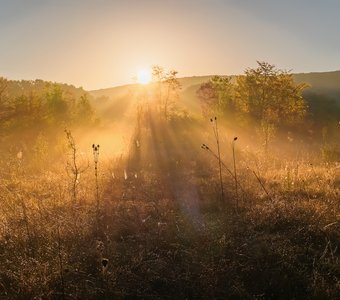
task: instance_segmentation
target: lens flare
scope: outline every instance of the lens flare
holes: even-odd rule
[[[138,70],[137,77],[137,82],[141,84],[145,84],[143,85],[150,83],[150,82],[152,78],[151,71],[148,69],[143,69],[139,71]]]

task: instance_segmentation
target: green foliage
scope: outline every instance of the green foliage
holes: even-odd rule
[[[76,107],[76,111],[77,117],[76,117],[78,124],[83,125],[90,125],[93,123],[95,114],[89,100],[89,95],[85,94],[81,96],[79,101],[78,102]]]
[[[294,82],[293,75],[288,72],[277,69],[275,66],[265,62],[258,62],[258,68],[248,68],[243,76],[237,76],[235,84],[230,77],[213,76],[208,82],[201,85],[197,93],[203,103],[204,111],[210,113],[217,112],[221,115],[241,114],[245,117],[250,118],[260,125],[264,122],[269,123],[275,126],[281,126],[289,124],[296,124],[304,118],[307,108],[302,94],[307,85],[303,83],[297,84]]]
[[[234,122],[240,125],[247,125],[248,128],[254,125],[264,147],[266,152],[270,141],[275,135],[277,129],[285,128],[285,126],[295,126],[301,123],[306,114],[307,107],[302,94],[307,87],[305,83],[295,84],[293,75],[288,72],[278,69],[273,65],[265,62],[258,62],[258,68],[250,68],[246,70],[244,75],[236,77],[235,83],[230,77],[213,76],[208,83],[203,83],[198,90],[197,93],[202,103],[203,113],[207,116],[211,115],[215,113],[224,116],[230,123]]]
[[[96,120],[94,111],[90,102],[89,95],[82,89],[78,89],[72,86],[42,81],[43,80],[27,81],[13,81],[0,78],[0,141],[6,141],[17,146],[13,151],[17,151],[24,144],[33,155],[28,155],[37,163],[44,160],[42,153],[43,144],[49,140],[48,146],[57,144],[58,132],[61,132],[67,125],[76,128],[93,125]],[[5,151],[6,143],[0,143],[0,149]],[[53,152],[56,149],[48,149]]]
[[[275,126],[296,123],[304,118],[306,111],[306,105],[302,94],[307,85],[303,83],[297,85],[293,79],[293,75],[285,71],[277,69],[275,66],[265,62],[258,62],[258,67],[253,69],[251,68],[247,69],[244,76],[238,76],[236,81],[235,94],[236,100],[242,110],[250,115],[251,117],[259,122],[265,121],[275,125]]]
[[[48,90],[46,94],[46,102],[47,108],[48,118],[54,123],[62,121],[66,121],[69,119],[68,110],[68,104],[64,98],[63,95],[63,91],[61,87],[55,84],[48,89]]]
[[[1,118],[0,127],[6,127],[9,133],[21,128],[38,127],[44,126],[48,128],[61,123],[66,123],[76,125],[84,120],[87,122],[92,122],[94,118],[94,112],[90,103],[89,97],[82,88],[78,89],[72,86],[42,81],[43,80],[27,81],[9,81],[0,77],[0,114]]]
[[[0,77],[0,128],[4,126],[10,114],[7,101],[8,94],[7,96],[8,90],[8,82],[6,78]],[[0,138],[1,136],[1,129],[0,131]]]
[[[225,116],[231,112],[235,112],[235,104],[233,100],[233,86],[231,82],[231,77],[214,76],[207,82],[202,84],[198,90],[197,94],[201,101],[201,105],[203,114],[208,117],[212,115],[219,115]]]
[[[7,99],[8,81],[6,78],[0,77],[0,108],[3,108]]]

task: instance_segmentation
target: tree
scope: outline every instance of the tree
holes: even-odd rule
[[[263,143],[266,151],[270,140],[274,135],[277,128],[289,125],[290,126],[295,125],[303,119],[306,113],[306,104],[302,94],[305,89],[308,85],[304,83],[298,84],[294,82],[293,75],[289,72],[278,69],[274,65],[264,62],[257,62],[259,67],[246,69],[245,74],[237,77],[234,84],[231,77],[214,76],[207,82],[202,84],[198,90],[197,93],[202,102],[203,112],[208,115],[218,114],[229,119],[240,121],[246,124],[250,121],[256,125],[257,130],[263,139]]]
[[[223,76],[214,76],[207,82],[202,84],[198,90],[197,94],[201,101],[202,112],[205,116],[210,117],[213,115],[219,115],[226,116],[230,112],[235,110],[235,104],[232,96],[233,90],[233,86],[231,82],[231,77]]]
[[[264,120],[272,123],[276,125],[283,122],[287,124],[291,123],[295,123],[303,118],[306,112],[306,105],[302,93],[307,86],[305,83],[297,84],[294,82],[293,75],[289,72],[277,69],[275,66],[265,62],[257,62],[259,66],[254,69],[250,68],[245,71],[245,76],[237,76],[236,87],[236,91],[235,96],[240,108],[247,112],[254,118],[260,122]]]
[[[294,83],[293,75],[289,72],[278,69],[274,65],[264,62],[258,62],[258,68],[250,68],[245,71],[245,75],[236,77],[235,98],[239,108],[250,116],[258,125],[259,131],[262,134],[265,150],[267,149],[269,141],[274,134],[276,128],[285,125],[290,125],[295,124],[302,120],[306,112],[306,104],[302,95],[303,92],[308,85],[304,83],[298,84]]]
[[[53,84],[50,88],[46,95],[47,101],[47,107],[50,119],[51,119],[53,123],[63,121],[68,119],[68,107],[67,103],[63,97],[63,90],[59,85],[55,84]]]
[[[85,125],[91,125],[93,121],[94,116],[94,112],[89,100],[88,96],[89,95],[85,94],[81,96],[80,99],[77,104],[77,120],[80,124]]]
[[[178,80],[177,76],[178,72],[174,70],[172,70],[165,72],[164,68],[156,65],[152,67],[152,76],[155,89],[155,95],[158,106],[159,113],[167,120],[171,115],[174,110],[177,101],[179,97],[178,93],[181,88],[181,85]]]
[[[7,93],[8,84],[8,80],[6,78],[0,77],[0,106],[1,108],[4,103],[6,99]]]
[[[1,126],[3,121],[7,118],[9,108],[8,107],[7,98],[8,81],[6,78],[0,77],[0,121],[0,126]]]

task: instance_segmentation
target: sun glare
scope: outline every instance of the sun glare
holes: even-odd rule
[[[139,71],[138,70],[137,77],[137,82],[141,84],[147,84],[151,81],[152,77],[151,72],[149,69],[143,69]]]

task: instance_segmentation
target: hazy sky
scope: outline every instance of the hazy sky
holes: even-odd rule
[[[264,60],[274,64],[283,69],[291,69],[295,72],[326,71],[340,69],[340,1],[334,0],[157,0],[0,0],[0,75],[12,79],[41,79],[69,83],[89,89],[103,88],[132,82],[132,78],[140,68],[155,64],[178,70],[180,76],[218,74],[235,74],[243,72],[246,67],[256,66],[256,60]]]

